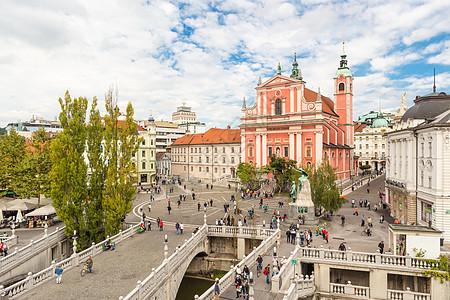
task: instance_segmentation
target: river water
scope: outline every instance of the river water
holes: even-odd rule
[[[200,295],[208,289],[214,284],[214,280],[210,280],[201,278],[196,278],[188,276],[184,276],[179,289],[175,300],[193,300],[195,295]]]

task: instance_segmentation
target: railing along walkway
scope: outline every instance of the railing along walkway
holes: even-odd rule
[[[277,241],[277,237],[280,233],[279,229],[273,231],[273,233],[266,239],[255,249],[247,256],[246,256],[235,266],[231,268],[229,272],[222,277],[219,282],[219,286],[221,291],[225,291],[234,284],[236,270],[238,266],[242,270],[246,264],[250,269],[254,265],[258,256],[261,255],[263,256],[267,252],[272,250]],[[214,299],[214,285],[213,285],[200,296],[196,296],[195,300],[196,299],[201,300],[210,300]]]
[[[47,235],[47,227],[44,231],[44,236],[39,239],[35,241],[31,240],[29,244],[19,249],[16,247],[13,252],[9,251],[10,252],[7,256],[0,259],[0,275],[23,263],[35,254],[40,252],[48,248],[48,247],[65,238],[65,226],[60,229],[57,226],[55,231]],[[17,238],[17,236],[12,236],[8,238],[12,239]]]
[[[346,264],[376,267],[386,269],[394,269],[398,270],[399,268],[415,272],[424,270],[439,269],[439,261],[431,261],[426,259],[407,256],[402,256],[386,254],[380,254],[378,250],[376,253],[354,252],[350,250],[344,251],[329,249],[324,249],[322,245],[320,248],[314,248],[302,247],[298,254],[299,259],[303,262],[339,264]]]

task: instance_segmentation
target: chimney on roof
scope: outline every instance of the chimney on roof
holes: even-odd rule
[[[317,98],[317,102],[321,102],[321,97],[320,86],[318,89]]]
[[[232,128],[231,127],[229,124],[227,127],[228,130]]]

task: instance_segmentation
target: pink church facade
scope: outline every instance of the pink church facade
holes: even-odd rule
[[[256,103],[251,107],[246,107],[245,100],[242,109],[241,122],[241,133],[242,161],[253,163],[259,167],[269,163],[271,154],[294,160],[301,164],[320,164],[324,159],[328,159],[333,167],[337,169],[336,174],[339,179],[348,178],[354,173],[356,164],[353,160],[353,77],[348,67],[345,52],[341,56],[340,65],[334,78],[334,101],[327,97],[320,94],[320,89],[316,92],[307,88],[295,59],[290,77],[281,75],[281,67],[278,65],[278,73],[263,83],[259,82],[256,88]]]

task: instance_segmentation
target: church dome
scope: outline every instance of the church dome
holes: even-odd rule
[[[408,109],[402,117],[401,121],[406,121],[409,119],[426,119],[435,118],[443,112],[450,109],[450,96],[443,92],[439,93],[431,93],[421,97],[418,95],[414,101],[415,105]]]
[[[378,117],[378,118],[374,120],[371,127],[376,128],[382,127],[386,127],[388,126],[388,122],[385,118],[381,117]]]

